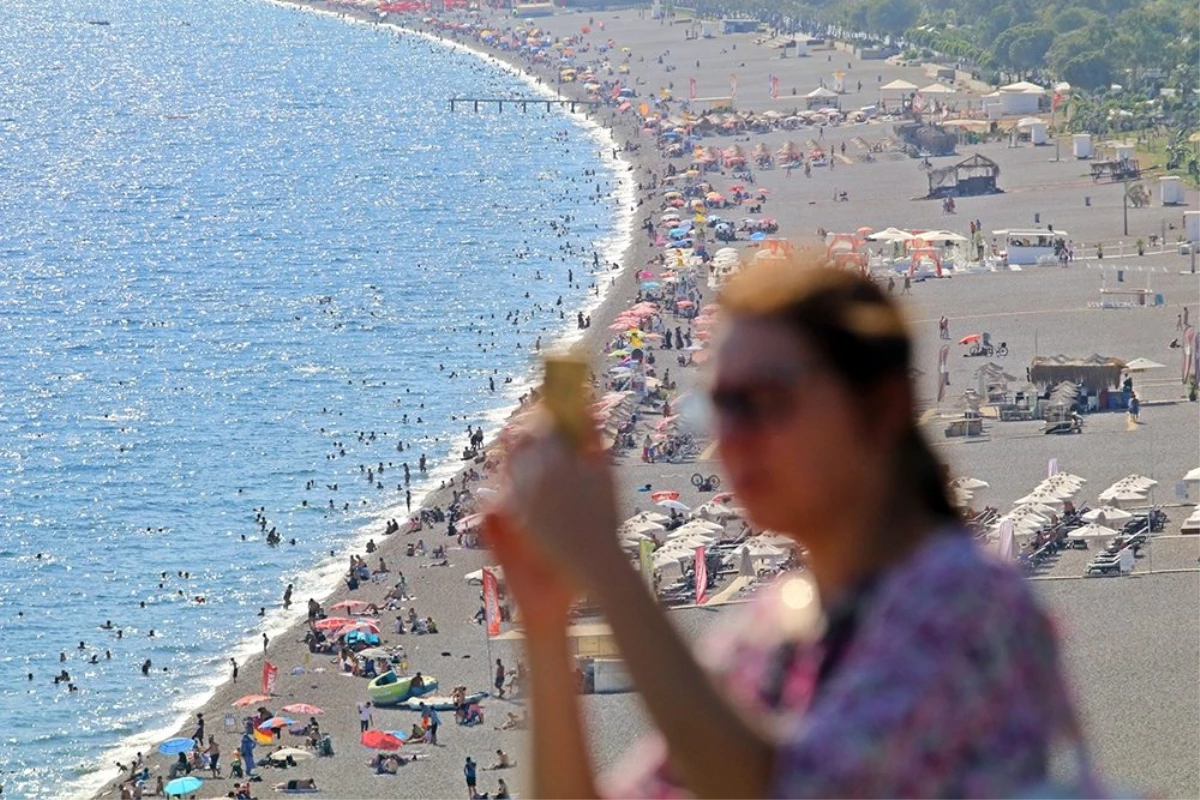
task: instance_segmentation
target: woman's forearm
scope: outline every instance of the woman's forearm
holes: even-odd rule
[[[601,603],[627,667],[651,715],[668,744],[671,762],[687,789],[701,797],[764,797],[772,768],[774,748],[768,738],[737,712],[717,689],[648,590],[640,575],[634,571],[618,550],[612,563],[595,572],[606,577],[591,589]]]
[[[578,689],[564,621],[562,628],[526,632],[526,651],[530,661],[531,683],[531,725],[534,744],[534,796],[541,798],[593,798],[597,796],[591,762],[587,749],[579,706]]]

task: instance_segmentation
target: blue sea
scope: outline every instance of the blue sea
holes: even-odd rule
[[[472,55],[410,35],[254,0],[7,0],[0,30],[0,774],[5,798],[86,796],[123,748],[145,749],[228,675],[227,658],[258,648],[261,634],[286,624],[278,609],[284,585],[294,581],[299,602],[329,587],[349,548],[404,511],[400,463],[428,455],[432,478],[413,484],[414,500],[453,468],[469,424],[494,429],[528,383],[537,337],[547,344],[575,327],[575,312],[597,300],[590,290],[593,248],[612,260],[629,233],[609,191],[613,174],[599,133],[554,111],[448,111],[451,95],[530,95],[524,80]],[[281,547],[267,547],[255,508],[285,537]],[[367,481],[359,466],[381,464],[380,489]],[[52,681],[65,668],[78,692]],[[100,630],[107,619],[123,632]]]

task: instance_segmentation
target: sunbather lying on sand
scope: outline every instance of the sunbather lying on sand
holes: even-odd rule
[[[306,793],[319,791],[315,784],[315,779],[310,778],[308,779],[294,779],[279,783],[273,787],[275,791],[288,792],[301,792]]]

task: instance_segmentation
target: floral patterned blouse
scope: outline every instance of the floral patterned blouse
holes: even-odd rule
[[[1044,788],[1053,744],[1079,741],[1072,701],[1062,676],[1054,632],[1027,582],[1010,566],[991,559],[966,533],[948,532],[936,536],[827,613],[822,635],[798,639],[793,635],[796,592],[812,592],[807,581],[784,575],[734,617],[733,624],[702,641],[699,656],[735,704],[779,733],[780,746],[769,791],[771,797],[1010,797]],[[640,743],[603,788],[610,797],[689,797],[668,767],[666,743],[656,733]]]

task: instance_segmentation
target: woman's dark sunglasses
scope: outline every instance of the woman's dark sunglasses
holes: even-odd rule
[[[785,372],[741,385],[717,385],[710,392],[709,396],[712,407],[721,422],[734,424],[739,427],[752,428],[781,421],[794,411],[797,400],[796,389],[805,371],[798,369],[790,373]]]

